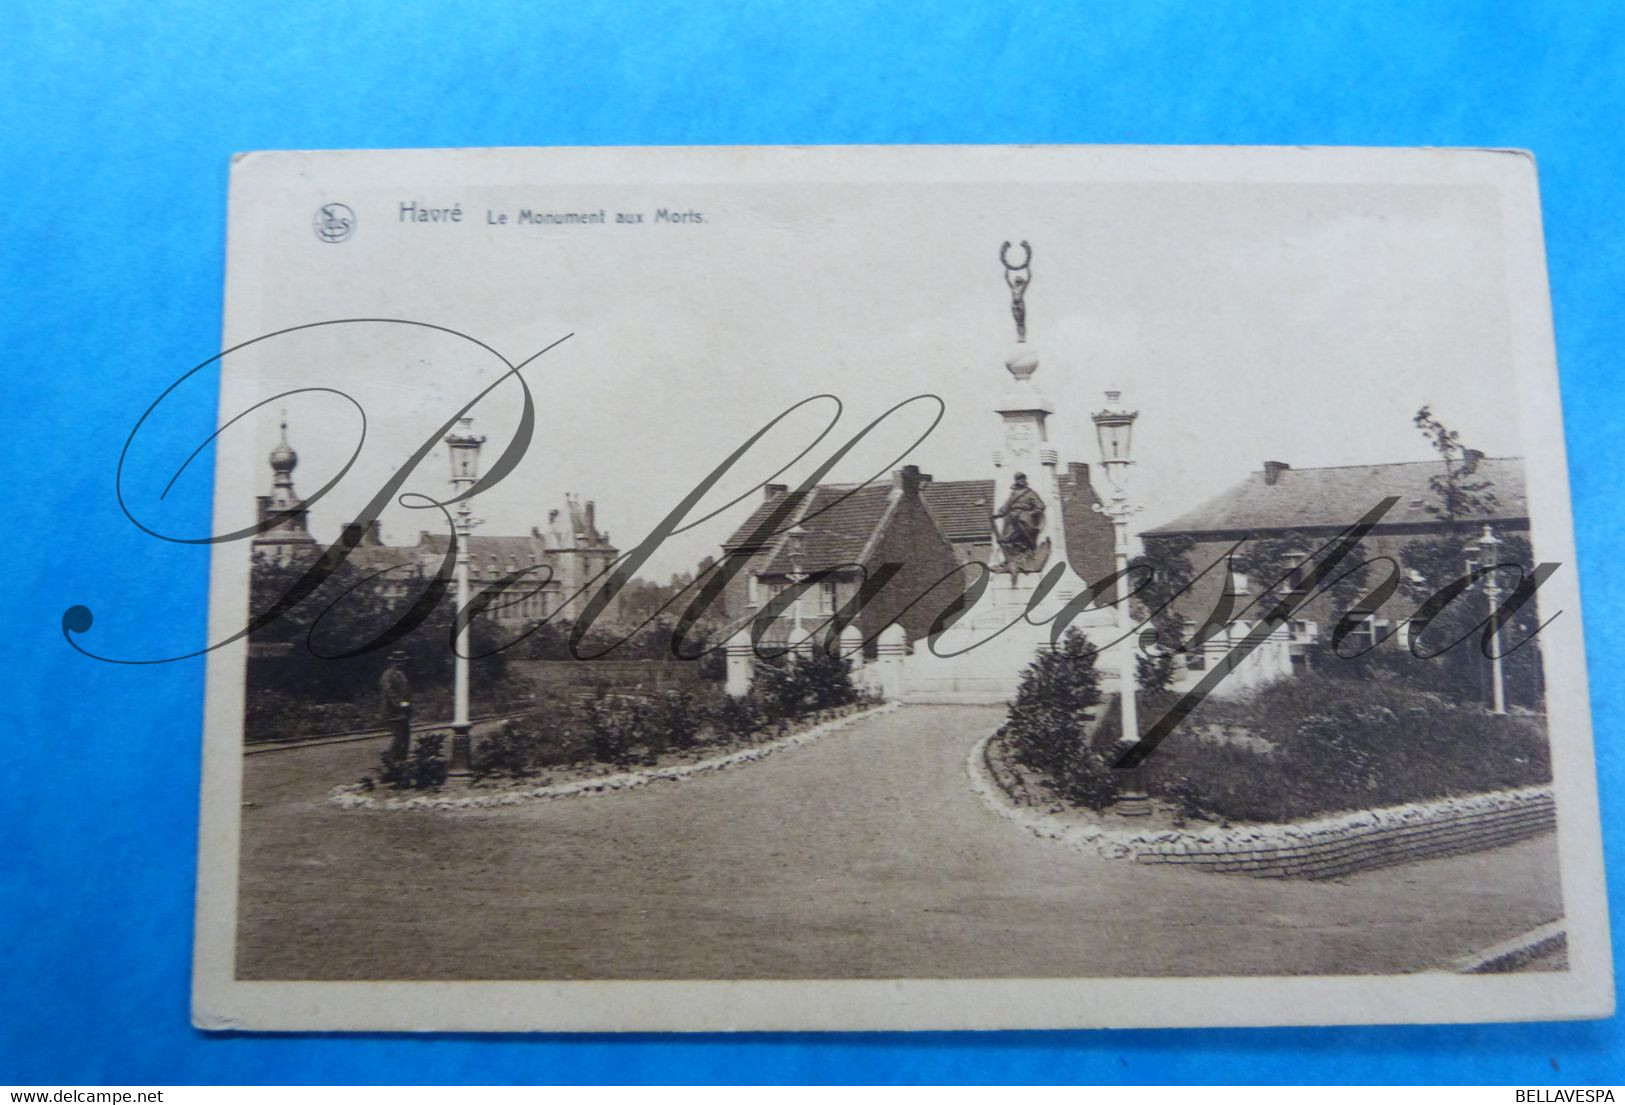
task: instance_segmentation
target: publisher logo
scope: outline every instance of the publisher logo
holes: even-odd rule
[[[322,205],[318,210],[314,220],[314,228],[316,235],[321,241],[331,244],[342,243],[352,236],[355,228],[356,217],[352,209],[343,203],[330,203]]]

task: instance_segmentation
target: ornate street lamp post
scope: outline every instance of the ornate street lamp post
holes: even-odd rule
[[[1129,519],[1139,509],[1127,502],[1127,470],[1131,465],[1131,436],[1138,412],[1123,409],[1119,390],[1106,391],[1107,407],[1091,416],[1096,427],[1102,463],[1109,487],[1108,498],[1093,508],[1109,517],[1115,527],[1115,551],[1118,579],[1117,626],[1120,636],[1118,655],[1122,738],[1129,746],[1140,740],[1136,693],[1136,650],[1131,633],[1133,624],[1129,596],[1131,590],[1127,573],[1129,558]],[[1145,816],[1151,812],[1149,797],[1144,790],[1139,767],[1126,771],[1116,810],[1124,816]]]
[[[471,775],[470,754],[469,675],[470,626],[465,621],[456,633],[453,737],[448,772],[449,776],[466,778]],[[462,495],[477,482],[479,451],[486,437],[474,434],[472,417],[459,418],[459,428],[446,437],[451,463],[451,480],[455,495]],[[457,611],[459,615],[467,608],[469,601],[470,543],[472,531],[479,521],[473,517],[469,499],[463,498],[455,505],[453,525],[458,544],[456,560]]]
[[[1502,541],[1495,537],[1491,526],[1487,522],[1477,543],[1468,547],[1477,555],[1477,565],[1486,569],[1485,588],[1490,616],[1490,637],[1492,673],[1492,691],[1493,713],[1505,714],[1506,710],[1502,658],[1500,647],[1500,626],[1498,616],[1501,594],[1497,577]],[[1469,559],[1469,571],[1474,570],[1474,562]]]

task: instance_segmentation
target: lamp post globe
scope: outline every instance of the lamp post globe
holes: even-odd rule
[[[1095,426],[1103,466],[1114,489],[1120,491],[1124,485],[1127,467],[1132,464],[1132,429],[1139,412],[1125,409],[1121,403],[1121,392],[1117,390],[1106,390],[1107,407],[1091,416]]]

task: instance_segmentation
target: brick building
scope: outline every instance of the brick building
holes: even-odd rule
[[[769,484],[759,505],[723,545],[724,557],[747,562],[728,584],[723,604],[730,619],[738,624],[751,620],[798,575],[823,574],[802,596],[802,620],[807,628],[824,621],[858,595],[865,578],[872,581],[856,623],[870,647],[886,625],[901,624],[912,643],[927,635],[939,614],[976,576],[955,569],[970,563],[994,566],[998,558],[990,520],[996,507],[994,479],[938,481],[911,465],[893,473],[890,482],[865,485],[821,484],[808,493],[792,493],[785,485]],[[1110,522],[1092,508],[1100,499],[1091,486],[1088,465],[1074,462],[1059,476],[1060,518],[1069,565],[1083,579],[1096,579],[1113,571],[1113,534]],[[788,611],[764,637],[770,642],[783,638]],[[797,529],[801,547],[799,560],[791,554]]]
[[[1268,541],[1297,559],[1321,549],[1389,495],[1398,500],[1361,543],[1361,558],[1392,557],[1401,573],[1415,573],[1416,564],[1407,564],[1406,548],[1420,539],[1447,536],[1462,543],[1462,572],[1470,555],[1468,548],[1488,522],[1499,536],[1527,535],[1529,524],[1523,467],[1520,458],[1484,458],[1473,455],[1463,474],[1488,485],[1494,500],[1493,510],[1465,512],[1453,521],[1445,520],[1431,479],[1444,471],[1440,461],[1298,469],[1270,460],[1234,486],[1181,516],[1141,534],[1150,562],[1188,545],[1184,554],[1195,573],[1216,564],[1237,541],[1246,542],[1231,559],[1196,580],[1172,605],[1193,630],[1229,600],[1236,619],[1255,620],[1258,608],[1245,613],[1241,609],[1275,581],[1251,579],[1237,566],[1247,564],[1247,552]],[[1331,631],[1345,612],[1330,594],[1321,593],[1300,610],[1289,629],[1292,663],[1301,667],[1312,646]],[[1358,628],[1347,650],[1387,638],[1387,647],[1407,647],[1405,624],[1416,604],[1396,594]],[[1448,580],[1424,580],[1412,574],[1411,581],[1442,587]]]

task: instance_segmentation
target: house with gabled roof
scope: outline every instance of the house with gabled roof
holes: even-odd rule
[[[812,634],[829,618],[852,620],[880,670],[863,676],[889,697],[918,702],[1001,702],[1017,692],[1023,671],[1070,626],[1109,641],[1118,610],[1100,603],[1097,587],[1116,574],[1118,537],[1084,463],[1065,463],[1048,421],[1056,409],[1035,384],[1041,357],[1027,342],[1026,297],[1031,281],[1029,245],[1020,266],[1008,264],[1009,243],[1000,253],[1017,342],[1003,360],[1004,379],[990,409],[997,417],[1001,442],[983,479],[938,481],[911,465],[892,474],[890,485],[823,485],[793,492],[785,485],[766,485],[764,499],[725,543],[729,692],[744,693],[752,677],[750,641],[803,640],[793,624]],[[788,586],[801,602],[787,613],[774,599]],[[1132,660],[1117,666],[1117,678],[1132,670]],[[816,625],[807,628],[809,598]],[[1132,424],[1133,412],[1117,412]],[[1108,404],[1120,394],[1107,389]]]
[[[867,585],[856,622],[871,655],[880,631],[895,622],[903,627],[910,642],[924,638],[940,615],[976,576],[962,569],[971,563],[993,568],[997,559],[992,520],[995,490],[994,480],[938,481],[911,465],[894,472],[887,483],[818,485],[809,492],[793,491],[783,484],[766,484],[763,499],[723,545],[724,557],[746,561],[725,590],[725,608],[731,621],[747,622],[798,577],[820,575],[803,593],[801,616],[805,627],[822,622],[854,600]],[[1060,518],[1070,565],[1084,579],[1099,579],[1113,570],[1113,534],[1110,522],[1092,508],[1100,500],[1090,483],[1088,464],[1072,464],[1060,478]],[[788,637],[783,617],[763,637],[771,643]]]
[[[783,590],[807,576],[819,577],[808,582],[797,611],[806,630],[826,621],[862,596],[861,610],[855,621],[871,652],[881,630],[894,621],[904,626],[911,639],[925,634],[948,600],[964,586],[955,579],[961,559],[926,505],[921,490],[932,478],[911,465],[894,473],[889,483],[819,485],[808,491],[792,491],[783,484],[767,484],[762,501],[723,545],[724,559],[738,569],[728,583],[724,603],[729,619],[740,623],[752,619]],[[792,614],[789,610],[763,634],[764,641],[776,644],[789,639]]]
[[[1447,519],[1432,481],[1446,472],[1441,460],[1298,469],[1272,460],[1220,494],[1141,535],[1150,563],[1181,549],[1196,573],[1215,564],[1172,604],[1191,629],[1203,624],[1216,609],[1242,609],[1274,580],[1252,580],[1232,562],[1244,562],[1247,545],[1268,540],[1306,556],[1323,547],[1389,496],[1397,500],[1360,544],[1362,559],[1392,558],[1402,573],[1414,570],[1406,564],[1405,548],[1420,539],[1451,535],[1463,543],[1463,571],[1472,554],[1468,547],[1488,524],[1498,535],[1527,534],[1529,523],[1524,469],[1520,458],[1489,458],[1472,452],[1462,461],[1461,475],[1488,486],[1487,509],[1470,509]],[[1289,628],[1292,663],[1301,667],[1311,648],[1345,613],[1328,593],[1303,606]],[[1363,621],[1347,648],[1349,652],[1390,639],[1402,647],[1409,641],[1399,630],[1412,608],[1396,597]],[[1225,555],[1238,542],[1246,542],[1233,558]]]

